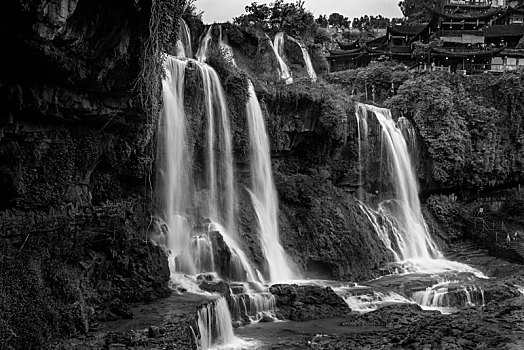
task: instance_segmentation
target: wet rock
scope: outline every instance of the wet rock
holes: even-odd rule
[[[286,319],[297,321],[302,321],[344,316],[350,313],[351,310],[343,299],[329,287],[289,285],[281,284],[270,286],[269,292],[275,295],[278,309],[277,318],[279,314]]]
[[[214,282],[203,281],[198,284],[200,289],[213,293],[217,293],[220,294],[228,299],[231,297],[231,294],[229,286],[226,282],[221,281],[215,282]]]
[[[148,329],[148,337],[151,338],[155,338],[159,336],[160,334],[160,328],[156,326],[150,326]]]

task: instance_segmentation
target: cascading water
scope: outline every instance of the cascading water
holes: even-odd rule
[[[172,271],[172,282],[188,290],[197,290],[194,280],[189,279],[184,273],[194,276],[202,272],[214,276],[217,263],[213,237],[219,234],[231,253],[230,265],[226,267],[229,278],[260,283],[259,274],[251,265],[246,255],[232,237],[235,230],[235,208],[236,198],[234,185],[231,134],[224,93],[216,72],[204,63],[193,60],[183,61],[168,55],[165,60],[166,77],[163,82],[164,109],[159,124],[159,171],[164,223],[159,225],[160,231],[166,233],[165,242],[170,251],[170,267]],[[185,71],[189,62],[197,67],[203,82],[204,107],[207,123],[205,168],[206,168],[207,207],[197,209],[205,211],[210,219],[199,233],[192,226],[198,214],[192,216],[191,199],[195,194],[194,187],[190,180],[190,169],[192,169],[192,156],[186,139],[187,129],[184,108],[184,93]],[[200,332],[200,349],[208,349],[213,345],[229,344],[234,341],[239,341],[233,334],[231,317],[225,299],[221,298],[201,308],[198,313],[198,324]]]
[[[183,101],[183,92],[186,62],[167,56],[165,63],[166,77],[163,81],[163,90],[164,108],[159,125],[160,144],[158,148],[161,179],[162,206],[164,210],[163,216],[168,230],[167,246],[175,256],[180,256],[184,248],[190,243],[190,226],[186,215],[188,207],[190,189],[189,172],[191,160],[186,140],[186,125]],[[191,259],[183,262],[193,272],[193,265]]]
[[[306,68],[311,81],[315,82],[317,80],[317,76],[315,71],[313,67],[311,59],[306,47],[303,43],[298,41],[292,37],[288,35],[288,39],[296,43],[300,48],[302,52],[303,58],[305,62]]]
[[[359,186],[358,195],[359,199],[362,199],[363,185],[364,184],[363,177],[363,171],[364,167],[362,158],[363,150],[363,146],[366,146],[368,141],[368,129],[367,112],[363,104],[357,104],[355,111],[357,126],[358,156],[358,160],[359,164],[358,168],[359,176]]]
[[[207,127],[206,164],[207,186],[209,191],[208,204],[208,213],[209,217],[213,222],[222,223],[228,233],[231,234],[235,232],[235,213],[236,191],[234,185],[233,160],[230,123],[226,103],[225,95],[218,76],[216,72],[209,66],[200,62],[195,62],[199,68],[202,76],[204,88],[204,105],[208,124]]]
[[[396,218],[401,234],[398,238],[401,259],[431,259],[443,256],[430,236],[420,210],[420,202],[418,196],[418,187],[405,140],[400,131],[395,125],[389,110],[369,105],[358,104],[357,113],[373,112],[382,127],[382,135],[388,154],[388,160],[396,196],[395,200],[390,200],[386,203],[385,210],[392,217]]]
[[[207,56],[209,48],[209,45],[212,39],[211,34],[213,26],[214,25],[210,25],[204,36],[200,42],[200,44],[196,54],[196,59],[201,62],[205,62],[207,60]]]
[[[379,205],[378,214],[387,220],[380,220],[388,225],[381,225],[381,229],[386,231],[377,230],[385,245],[394,249],[402,263],[404,270],[432,273],[447,271],[458,271],[471,272],[479,277],[486,278],[481,272],[467,265],[446,260],[429,233],[427,226],[421,212],[420,202],[418,196],[418,185],[406,142],[401,131],[395,124],[389,110],[369,105],[358,104],[356,111],[360,129],[360,121],[368,119],[362,114],[372,113],[378,121],[381,127],[382,141],[387,153],[388,168],[396,198],[383,201]],[[371,218],[377,213],[369,210],[365,212],[374,226],[378,221]],[[389,232],[389,244],[384,232]]]
[[[271,161],[269,143],[262,111],[253,86],[250,82],[249,87],[250,97],[246,107],[250,138],[250,159],[252,188],[251,195],[253,203],[257,216],[260,229],[260,238],[265,258],[268,265],[270,280],[272,282],[289,280],[293,278],[293,274],[288,262],[289,258],[285,252],[280,242],[278,223],[278,202],[276,190],[271,169]]]
[[[237,66],[236,61],[235,61],[232,47],[224,40],[223,33],[223,29],[221,25],[220,24],[219,31],[219,42],[218,40],[220,50],[222,51],[226,58],[232,65],[236,67]]]
[[[284,36],[283,38],[284,33],[277,33],[274,39],[274,44],[266,34],[269,44],[272,49],[279,64],[280,70],[280,77],[282,81],[286,84],[291,84],[293,81],[291,74],[288,67],[284,61],[282,57],[283,52]]]
[[[411,122],[405,117],[400,117],[397,122],[397,127],[399,128],[405,139],[411,156],[414,161],[415,165],[417,164],[418,155],[418,151],[416,133],[415,129]]]
[[[212,345],[218,345],[218,346],[232,343],[238,340],[234,335],[231,321],[231,317],[227,303],[224,297],[222,297],[211,303],[204,305],[198,312],[198,325],[200,336],[200,349],[205,350],[210,349]]]
[[[482,287],[471,285],[464,285],[463,282],[457,281],[444,281],[427,288],[426,290],[413,293],[412,299],[425,309],[438,310],[445,313],[456,311],[458,308],[470,306],[485,306],[485,299],[484,290]]]
[[[176,56],[182,58],[186,58],[186,57],[190,58],[193,56],[190,30],[186,22],[182,19],[180,19],[180,38],[177,43],[177,51]]]
[[[162,217],[166,227],[166,244],[171,252],[170,264],[173,272],[181,272],[192,275],[214,271],[213,250],[215,249],[207,232],[218,231],[231,252],[231,276],[243,280],[260,282],[257,271],[251,265],[248,258],[234,239],[236,197],[234,185],[233,162],[231,139],[231,134],[224,93],[217,75],[213,69],[203,63],[193,60],[183,61],[167,55],[165,63],[166,77],[163,82],[164,110],[160,121],[159,136],[160,191],[162,200],[163,213]],[[194,220],[190,211],[191,199],[194,195],[194,189],[190,180],[190,169],[192,169],[192,153],[187,144],[183,94],[185,71],[188,62],[197,66],[201,74],[204,88],[204,108],[207,119],[206,169],[207,207],[198,209],[206,213],[211,223],[205,232],[195,233],[192,228]]]

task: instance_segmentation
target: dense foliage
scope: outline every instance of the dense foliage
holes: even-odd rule
[[[366,15],[359,18],[354,18],[353,23],[353,28],[363,30],[380,29],[384,29],[393,24],[403,23],[404,19],[400,18],[392,18],[392,19],[381,16],[383,15],[373,16],[368,16]]]
[[[432,195],[427,199],[426,204],[428,208],[435,216],[438,220],[440,226],[443,231],[447,240],[453,241],[462,238],[465,227],[465,222],[463,218],[464,214],[462,206],[457,202],[455,196],[437,195]]]
[[[410,73],[404,65],[391,62],[382,62],[380,63],[371,63],[369,66],[357,69],[332,73],[328,75],[328,81],[342,86],[355,95],[362,94],[365,100],[371,100],[375,91],[374,101],[379,102],[383,101],[393,93],[397,88],[411,77]]]
[[[410,23],[418,23],[425,22],[429,21],[432,15],[431,8],[440,8],[442,1],[440,0],[427,0],[423,1],[417,0],[403,0],[399,2],[399,6],[404,15]]]
[[[254,2],[250,5],[245,7],[246,13],[234,18],[234,23],[244,27],[254,27],[264,31],[274,33],[283,31],[292,36],[304,39],[313,37],[319,25],[315,22],[313,14],[304,7],[304,1],[299,0],[295,3],[285,3],[284,0],[277,0],[269,4],[258,4]]]
[[[420,134],[430,159],[430,178],[442,187],[481,188],[488,186],[496,186],[508,181],[514,181],[522,176],[524,160],[524,139],[521,131],[524,108],[524,75],[520,73],[509,73],[499,76],[486,76],[466,77],[444,73],[427,73],[406,82],[399,88],[398,93],[390,102],[392,107],[400,111],[413,120]]]

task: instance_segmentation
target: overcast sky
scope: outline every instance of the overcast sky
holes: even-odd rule
[[[322,14],[329,14],[336,12],[342,14],[352,20],[356,17],[360,17],[364,15],[376,15],[380,14],[385,17],[403,17],[398,5],[399,0],[305,0],[305,7],[313,13],[315,18]],[[249,5],[255,0],[196,0],[195,4],[198,10],[203,12],[203,21],[207,23],[231,21],[233,17],[239,16],[241,14],[245,13],[245,6]],[[258,0],[258,4],[270,3],[275,1]],[[286,2],[295,2],[295,0],[286,0]]]

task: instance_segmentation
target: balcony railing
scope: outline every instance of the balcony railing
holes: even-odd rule
[[[491,4],[491,1],[481,0],[446,0],[444,4],[446,5],[453,6],[467,5],[470,6],[487,6]]]
[[[464,35],[480,36],[484,36],[482,30],[442,30],[441,32],[441,36],[446,37],[461,37]]]

